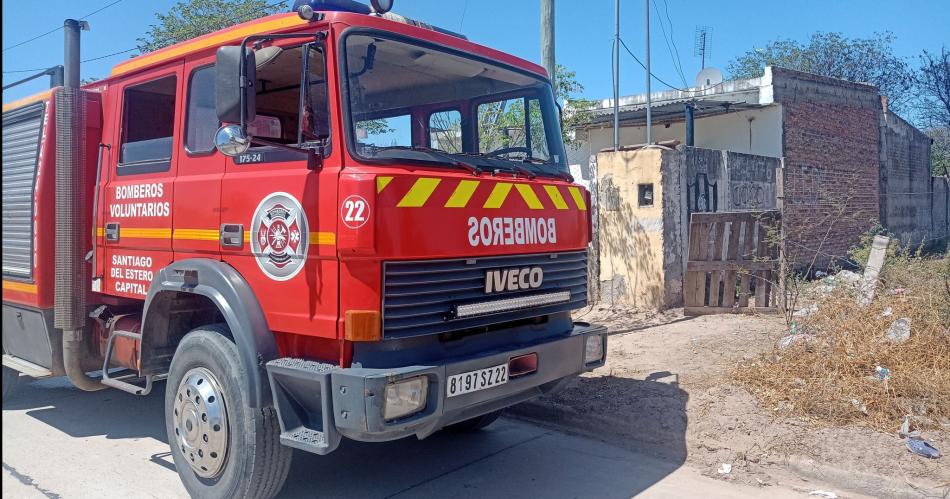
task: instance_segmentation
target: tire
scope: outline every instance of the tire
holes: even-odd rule
[[[467,420],[447,426],[445,429],[451,432],[460,433],[468,433],[478,431],[488,426],[497,420],[501,415],[504,410],[498,410]]]
[[[15,395],[19,381],[20,373],[14,369],[4,366],[2,368],[2,402],[5,403]]]
[[[172,360],[167,381],[165,403],[166,429],[171,452],[179,475],[190,496],[197,498],[226,498],[269,499],[278,493],[287,477],[293,450],[280,444],[278,419],[273,407],[255,409],[249,406],[248,378],[226,325],[212,325],[198,328],[188,333],[179,344]]]

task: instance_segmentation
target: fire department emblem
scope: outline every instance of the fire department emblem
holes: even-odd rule
[[[306,216],[299,202],[290,194],[279,192],[268,195],[260,204],[256,210],[251,224],[251,246],[257,262],[262,271],[272,279],[281,281],[291,279],[302,269],[308,252],[309,232]]]

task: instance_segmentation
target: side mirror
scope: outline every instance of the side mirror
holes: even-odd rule
[[[246,54],[242,68],[241,46],[224,46],[219,48],[216,54],[216,113],[219,120],[224,123],[239,123],[243,126],[256,117],[256,58],[253,50],[243,50]]]
[[[223,154],[227,156],[232,157],[242,154],[247,151],[250,146],[251,142],[240,125],[231,124],[225,125],[219,128],[215,135],[214,140],[215,147]]]

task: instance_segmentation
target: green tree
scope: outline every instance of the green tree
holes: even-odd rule
[[[156,23],[151,25],[145,35],[137,40],[139,52],[149,52],[244,22],[271,14],[284,9],[286,2],[276,2],[265,0],[180,0],[166,13],[156,13]]]
[[[576,72],[569,69],[558,63],[555,68],[556,82],[554,90],[555,97],[563,107],[563,116],[562,133],[565,147],[576,150],[581,144],[576,138],[575,130],[592,120],[592,111],[597,105],[596,101],[582,98],[578,95],[584,93],[585,87],[576,79]]]
[[[924,51],[920,57],[920,65],[916,79],[919,95],[917,106],[918,121],[933,141],[932,146],[932,174],[937,175],[950,175],[950,52],[943,46],[939,54],[934,54]]]
[[[762,48],[754,48],[730,62],[727,69],[733,79],[761,77],[765,66],[772,65],[857,82],[864,82],[876,85],[882,94],[888,96],[890,108],[899,113],[906,110],[915,97],[914,92],[915,80],[913,72],[904,60],[893,53],[892,46],[895,37],[891,32],[877,33],[870,38],[848,38],[839,33],[816,32],[805,42],[790,40],[778,40],[770,42]]]

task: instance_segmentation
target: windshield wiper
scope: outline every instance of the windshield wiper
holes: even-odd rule
[[[463,169],[477,176],[484,172],[482,168],[454,157],[452,154],[436,149],[420,146],[388,146],[377,148],[377,151],[394,150],[405,150],[421,152],[442,158],[453,166]]]
[[[574,183],[574,177],[568,173],[557,170],[553,170],[551,173],[559,178]],[[539,158],[527,157],[522,160],[524,163],[546,165],[551,164],[547,161]]]

